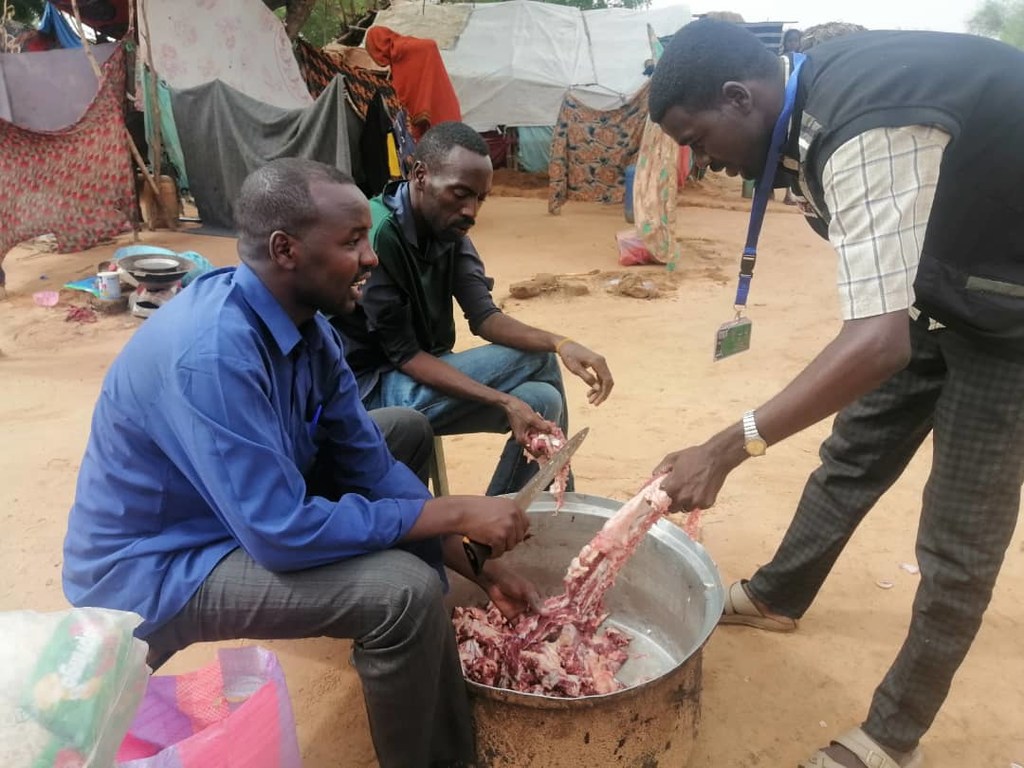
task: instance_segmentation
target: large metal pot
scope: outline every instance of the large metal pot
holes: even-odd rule
[[[632,768],[682,768],[689,758],[700,721],[701,651],[722,612],[724,593],[716,565],[703,548],[670,522],[662,520],[650,531],[608,595],[609,621],[632,635],[629,660],[617,676],[629,687],[617,693],[569,699],[510,691],[469,682],[477,729],[478,761],[482,768],[563,768],[617,766]],[[555,515],[553,498],[545,493],[530,508],[532,538],[504,557],[509,564],[534,581],[544,595],[560,593],[562,577],[570,561],[621,505],[620,501],[580,494],[566,494],[564,508]],[[453,605],[475,605],[484,602],[480,590],[464,579],[453,579],[451,598]]]

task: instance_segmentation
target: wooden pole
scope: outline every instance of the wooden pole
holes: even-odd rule
[[[98,87],[102,87],[103,73],[91,49],[91,45],[85,35],[77,0],[72,0],[72,6],[79,34],[87,57],[97,78]],[[158,206],[162,211],[159,188],[154,178],[150,174],[147,166],[125,125],[125,135],[130,151],[144,176],[153,190]]]
[[[152,39],[149,26],[146,0],[137,0],[141,3],[140,14],[146,41],[146,64],[148,69],[149,89],[149,97],[146,107],[151,110],[151,118],[153,137],[153,146],[151,150],[153,166],[153,175],[158,179],[160,179],[163,147],[162,142],[161,115],[159,103],[158,82],[154,64],[152,49]],[[158,202],[158,207],[162,210],[162,206]]]

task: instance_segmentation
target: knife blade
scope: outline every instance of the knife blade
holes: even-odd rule
[[[561,469],[565,467],[588,435],[590,428],[584,428],[578,432],[556,451],[550,458],[513,498],[513,502],[525,513],[541,491],[549,486]],[[491,556],[491,548],[487,545],[474,541],[467,536],[463,536],[463,546],[474,574],[479,575],[487,558]]]

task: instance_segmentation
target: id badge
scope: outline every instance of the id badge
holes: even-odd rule
[[[750,346],[752,322],[749,318],[737,317],[736,319],[720,326],[716,334],[714,360],[717,361],[735,354],[748,350]]]

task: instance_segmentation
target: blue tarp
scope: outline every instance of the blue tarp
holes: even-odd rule
[[[40,32],[56,39],[62,48],[82,48],[82,43],[80,38],[63,15],[51,3],[47,2],[39,27]]]
[[[547,172],[550,159],[550,152],[553,130],[553,126],[542,126],[538,127],[518,127],[518,162],[521,170],[532,173]]]

